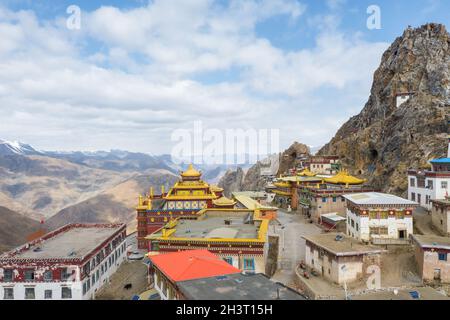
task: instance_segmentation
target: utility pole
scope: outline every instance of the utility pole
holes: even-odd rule
[[[344,284],[345,300],[348,300],[347,281],[346,283],[346,265],[343,265],[341,268],[342,272],[343,270]]]

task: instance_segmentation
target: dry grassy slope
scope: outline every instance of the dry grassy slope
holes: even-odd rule
[[[36,221],[31,219],[16,212],[10,210],[4,207],[0,207],[0,252],[6,251],[21,245],[26,242],[26,237],[30,234],[38,230],[40,224]]]
[[[20,213],[26,214],[36,219],[49,218],[64,208],[94,197],[104,190],[112,187],[132,176],[132,173],[119,173],[111,171],[90,168],[63,160],[42,156],[31,156],[27,157],[0,157],[0,170],[0,204]]]
[[[82,202],[66,208],[62,210],[46,222],[49,228],[57,228],[67,223],[76,222],[123,222],[128,224],[128,232],[132,232],[136,230],[135,213],[135,207],[137,203],[139,194],[148,193],[149,187],[154,187],[157,193],[160,187],[163,183],[167,188],[178,180],[177,176],[165,170],[154,170],[145,174],[135,176],[110,188],[95,196]]]

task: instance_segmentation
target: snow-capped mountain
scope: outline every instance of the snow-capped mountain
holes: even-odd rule
[[[20,142],[16,141],[12,142],[0,139],[0,155],[27,155],[40,154],[40,152],[36,151],[34,148],[27,144],[24,144]]]

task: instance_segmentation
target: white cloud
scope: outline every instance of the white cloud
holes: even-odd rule
[[[92,12],[83,12],[81,31],[68,31],[61,17],[51,21],[41,22],[29,11],[13,12],[0,8],[0,122],[0,137],[14,140],[19,139],[41,148],[56,149],[99,149],[118,148],[157,153],[170,152],[170,132],[179,127],[191,128],[194,120],[203,120],[206,126],[222,129],[229,128],[281,128],[283,146],[303,138],[316,145],[327,141],[341,122],[351,115],[335,109],[332,104],[353,112],[361,107],[367,96],[373,71],[387,45],[383,43],[368,43],[355,36],[343,34],[326,27],[320,29],[315,47],[288,51],[275,47],[269,40],[256,35],[255,25],[275,15],[284,15],[287,19],[302,20],[306,7],[299,2],[283,0],[269,1],[231,1],[228,7],[222,7],[211,1],[179,1],[175,7],[172,2],[158,0],[138,9],[124,10],[105,6]],[[197,76],[209,72],[220,73],[231,71],[237,73],[235,81],[223,81],[213,84],[195,80]],[[339,101],[327,93],[331,88],[339,97]],[[326,127],[319,123],[328,120]],[[326,23],[334,20],[330,16]]]

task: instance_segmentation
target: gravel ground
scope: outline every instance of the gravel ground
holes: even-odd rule
[[[105,285],[96,295],[95,300],[130,300],[134,295],[138,295],[147,289],[147,266],[141,261],[135,261],[131,262],[124,262],[111,278],[110,283]],[[124,289],[124,285],[132,283],[132,288],[129,290]]]
[[[275,230],[276,233],[280,235],[280,246],[279,267],[272,279],[280,282],[286,285],[292,286],[294,279],[294,270],[301,260],[304,260],[305,254],[305,242],[301,237],[305,235],[321,234],[321,229],[315,225],[310,223],[301,214],[287,213],[286,211],[279,209],[278,212],[278,220],[281,225],[275,225],[271,226],[271,231]]]

